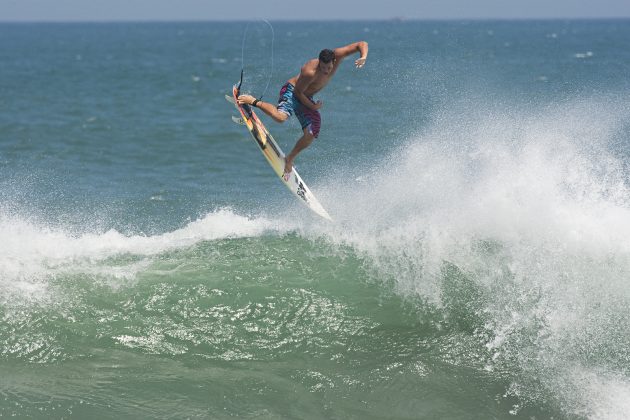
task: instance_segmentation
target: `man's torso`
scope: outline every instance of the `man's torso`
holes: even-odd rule
[[[304,65],[309,69],[315,72],[315,77],[314,79],[304,92],[307,97],[311,97],[323,89],[334,75],[336,73],[338,66],[340,60],[337,61],[334,66],[332,71],[327,75],[322,73],[318,71],[319,59],[313,59],[308,62]],[[298,75],[287,81],[295,86],[300,76]]]

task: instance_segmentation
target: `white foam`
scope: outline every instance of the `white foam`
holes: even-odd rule
[[[279,229],[278,225],[265,218],[251,218],[239,215],[229,210],[219,210],[190,223],[181,229],[156,236],[128,235],[112,230],[102,233],[87,233],[80,235],[73,235],[61,229],[54,229],[29,222],[19,217],[4,215],[0,217],[0,283],[4,287],[29,289],[37,288],[37,284],[45,286],[41,280],[54,273],[61,267],[72,270],[78,266],[88,269],[94,263],[114,256],[127,254],[148,257],[170,250],[188,247],[200,242],[228,238],[259,236],[270,230]],[[125,267],[110,267],[108,273],[115,277],[130,277],[147,265],[135,263]]]
[[[618,420],[627,419],[630,414],[630,383],[627,378],[603,377],[599,375],[593,375],[591,384],[587,388],[589,406],[591,413],[590,419],[599,420]]]
[[[491,355],[488,366],[518,363],[518,370],[543,383],[557,398],[577,406],[577,400],[589,401],[584,410],[595,418],[612,418],[627,409],[626,394],[630,381],[625,375],[613,383],[594,372],[594,380],[609,396],[597,400],[573,399],[566,395],[583,395],[577,383],[570,383],[565,391],[553,376],[570,377],[567,358],[579,357],[586,341],[596,355],[617,354],[617,358],[630,357],[625,340],[630,323],[627,313],[630,306],[630,194],[622,161],[609,150],[621,134],[628,141],[626,121],[630,120],[630,107],[623,100],[590,98],[584,100],[542,107],[536,111],[521,109],[502,110],[498,108],[455,104],[422,133],[412,135],[402,148],[366,173],[352,173],[352,177],[335,174],[335,178],[361,180],[344,189],[329,187],[324,198],[338,225],[320,227],[333,243],[351,246],[369,262],[380,278],[391,280],[401,295],[421,297],[439,306],[444,305],[444,263],[454,264],[475,286],[483,298],[476,314],[485,319],[486,346]],[[615,361],[599,360],[614,372]],[[587,364],[587,370],[598,372]]]
[[[626,420],[630,411],[630,380],[619,375],[578,365],[572,365],[555,377],[556,387],[563,396],[562,403],[566,412],[572,416],[597,420]]]

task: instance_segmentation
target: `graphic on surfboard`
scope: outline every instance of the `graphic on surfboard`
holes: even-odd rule
[[[285,159],[285,155],[261,121],[259,119],[250,105],[245,104],[239,105],[237,101],[239,94],[239,85],[233,85],[232,96],[226,95],[226,100],[235,105],[242,118],[232,117],[233,121],[241,125],[245,125],[264,156],[276,174],[288,189],[313,211],[323,218],[332,221],[330,216],[303,181],[295,168],[288,174],[284,174]]]

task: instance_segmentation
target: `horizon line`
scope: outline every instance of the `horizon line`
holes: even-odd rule
[[[0,24],[102,24],[125,23],[236,23],[249,22],[259,20],[266,20],[270,22],[286,23],[297,22],[310,22],[314,23],[329,22],[397,22],[401,23],[408,22],[457,22],[480,21],[598,21],[606,20],[617,21],[630,20],[630,16],[564,17],[446,17],[417,18],[401,17],[377,18],[358,18],[354,19],[338,18],[325,18],[321,19],[305,18],[278,18],[274,19],[252,18],[248,19],[238,18],[212,19],[199,18],[165,19],[148,18],[96,19],[17,19],[5,20],[0,18]]]

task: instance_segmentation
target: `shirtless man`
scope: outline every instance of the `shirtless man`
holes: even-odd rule
[[[361,41],[333,50],[325,49],[320,52],[318,59],[311,59],[303,65],[298,75],[290,79],[281,89],[277,106],[271,103],[260,101],[250,95],[239,95],[238,104],[248,104],[259,108],[277,122],[281,123],[285,121],[294,113],[300,122],[304,135],[299,139],[290,153],[286,155],[284,173],[288,175],[292,170],[293,162],[298,153],[307,148],[318,135],[320,130],[321,120],[319,110],[323,105],[322,101],[314,101],[313,96],[325,87],[336,72],[343,59],[357,52],[361,55],[354,63],[357,68],[363,67],[366,61],[368,53],[368,42]]]

